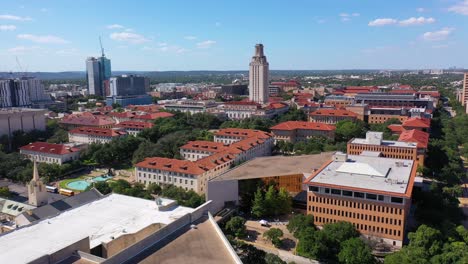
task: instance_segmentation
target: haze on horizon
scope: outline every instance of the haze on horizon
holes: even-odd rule
[[[242,1],[221,2],[212,0],[198,1],[188,1],[176,0],[168,2],[144,1],[135,4],[131,1],[63,1],[55,0],[35,1],[31,0],[13,1],[1,0],[0,23],[0,72],[17,71],[46,72],[85,71],[85,57],[101,55],[98,37],[102,37],[106,56],[112,60],[113,71],[138,71],[247,70],[256,43],[263,43],[272,70],[329,70],[352,69],[414,69],[460,67],[468,68],[468,53],[464,50],[468,45],[468,0],[431,1],[342,1],[338,0],[305,2],[300,0],[282,1]],[[20,61],[23,69],[19,69],[16,58]]]

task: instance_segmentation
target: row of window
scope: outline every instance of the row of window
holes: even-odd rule
[[[402,220],[400,219],[396,219],[385,217],[379,217],[381,216],[362,214],[363,213],[350,212],[342,210],[333,209],[320,207],[309,206],[309,211],[319,213],[344,217],[356,219],[365,221],[369,221],[381,223],[386,224],[401,226],[402,224]]]
[[[370,193],[356,192],[345,190],[338,189],[324,188],[324,189],[323,193],[347,197],[352,197],[362,199],[384,201],[384,195],[378,195]],[[403,204],[403,198],[399,197],[391,197],[391,199],[390,199],[392,203]],[[309,191],[320,193],[320,188],[316,186],[309,186]]]
[[[175,183],[177,182],[177,178],[173,177],[169,177],[163,176],[162,178],[160,174],[157,178],[156,175],[153,175],[153,179],[156,180],[171,183],[172,181]],[[137,176],[141,177],[146,178],[146,173],[139,173],[139,175]],[[192,179],[190,182],[190,185],[193,185],[194,181]],[[151,176],[152,175],[148,174],[148,179],[151,180]],[[179,183],[182,184],[183,180],[181,179],[179,179]],[[185,184],[188,184],[188,180],[186,178],[185,180]]]
[[[141,171],[145,171],[155,173],[165,173],[169,175],[170,176],[177,176],[181,177],[194,178],[194,176],[192,175],[181,173],[169,171],[160,170],[158,169],[154,169],[142,167],[138,167],[137,170]],[[141,175],[140,172],[139,175]]]
[[[146,180],[141,180],[140,178],[139,183],[145,184],[146,186],[147,182]],[[188,187],[182,187],[187,191],[188,189]],[[148,181],[148,184],[152,182],[153,181]],[[189,189],[193,190],[193,186],[192,188]]]
[[[309,202],[319,203],[332,205],[337,206],[341,206],[349,208],[353,208],[357,209],[368,210],[375,212],[394,214],[402,215],[403,210],[400,208],[396,208],[385,206],[381,206],[373,204],[369,204],[365,203],[348,201],[346,200],[334,199],[322,197],[313,196],[309,196]]]
[[[354,152],[352,151],[357,151],[358,154],[359,152],[365,150],[370,151],[374,151],[383,152],[386,154],[390,153],[403,154],[411,154],[413,153],[415,149],[403,147],[385,147],[373,145],[367,145],[369,144],[362,145],[350,144],[349,147],[349,151]]]
[[[354,227],[360,231],[366,231],[372,233],[378,233],[387,235],[391,235],[400,237],[401,235],[401,230],[400,230],[377,226],[362,224],[352,223]],[[324,223],[322,224],[330,223],[334,223],[339,221],[339,220],[323,217],[314,217],[315,219],[314,218],[315,223]]]

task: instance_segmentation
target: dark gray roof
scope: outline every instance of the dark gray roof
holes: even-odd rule
[[[26,212],[22,214],[31,222],[43,219],[52,216],[56,215],[64,211],[81,206],[82,205],[99,199],[104,196],[100,192],[93,188],[94,189],[69,197],[63,199],[35,209],[33,209],[30,213]]]

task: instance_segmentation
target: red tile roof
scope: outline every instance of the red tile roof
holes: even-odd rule
[[[122,121],[124,122],[120,122],[116,127],[127,128],[144,129],[153,127],[154,124],[150,122],[129,121]]]
[[[295,130],[299,129],[310,130],[331,131],[335,130],[336,128],[334,125],[330,125],[322,123],[309,122],[305,121],[288,121],[279,124],[275,126],[271,127],[271,130]]]
[[[278,109],[287,108],[288,106],[287,104],[283,103],[270,103],[267,108],[268,109]]]
[[[418,130],[415,129],[411,130],[407,130],[403,131],[399,137],[398,141],[411,142],[416,142],[418,148],[425,148],[427,149],[429,141],[429,134],[425,132]]]
[[[113,112],[109,113],[110,116],[118,118],[131,118],[135,116],[137,114],[134,112]]]
[[[128,134],[125,131],[108,128],[85,127],[79,127],[69,131],[69,133],[76,134],[84,134],[98,136],[116,137]]]
[[[105,126],[112,125],[116,122],[111,118],[103,115],[92,115],[94,114],[87,112],[83,112],[85,113],[76,114],[72,114],[64,117],[60,122],[60,123],[65,124],[69,124],[83,126]]]
[[[357,114],[353,112],[347,110],[341,109],[319,109],[309,114],[312,116],[334,116],[347,117],[345,116],[353,117],[357,117]]]
[[[405,130],[401,124],[392,124],[387,127],[387,128],[391,130],[393,134],[394,133],[399,134],[404,131],[405,131]]]
[[[69,147],[65,145],[61,144],[55,144],[44,142],[35,142],[24,146],[20,147],[20,150],[25,150],[44,153],[59,155],[63,155],[80,151],[80,149],[72,147]]]
[[[173,117],[174,115],[174,114],[167,112],[158,112],[154,113],[149,113],[141,115],[137,115],[133,117],[133,119],[148,120],[154,120],[160,118],[164,118]]]
[[[226,150],[226,146],[222,143],[218,142],[206,141],[189,141],[188,143],[180,147],[180,149],[195,150],[207,151],[214,152],[220,152]]]
[[[162,110],[162,106],[155,104],[151,104],[153,105],[129,105],[125,108],[130,109],[133,111],[151,112],[158,112],[161,108]]]
[[[399,85],[399,88],[402,89],[411,89],[413,88],[409,85]]]
[[[220,129],[217,133],[216,131],[215,136],[231,136],[243,138],[257,137],[260,138],[267,138],[272,137],[270,133],[259,130],[246,129],[236,128],[226,128],[224,129]]]
[[[300,86],[300,83],[294,80],[290,80],[292,81],[282,82],[271,82],[271,85],[284,86]]]
[[[157,169],[165,171],[169,171],[181,173],[185,174],[189,174],[197,176],[202,174],[207,171],[198,166],[196,162],[189,161],[185,160],[181,160],[173,159],[158,157],[150,157],[152,158],[147,158],[143,161],[136,164],[135,166],[140,167],[153,169]]]
[[[232,101],[228,102],[225,102],[225,104],[232,105],[255,105],[259,107],[260,107],[260,104],[257,103],[252,101]]]
[[[390,93],[395,94],[412,94],[416,93],[416,91],[411,89],[394,89],[390,91]]]
[[[429,95],[436,98],[440,98],[440,92],[436,91],[420,91],[417,93],[424,95]]]
[[[431,120],[426,118],[410,118],[403,122],[402,126],[405,127],[412,127],[425,128],[429,128]]]

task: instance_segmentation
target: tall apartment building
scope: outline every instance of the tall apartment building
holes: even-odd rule
[[[264,55],[263,46],[262,44],[257,44],[255,47],[255,53],[250,63],[249,76],[249,97],[250,101],[256,102],[262,104],[268,103],[269,91],[269,65],[266,56]]]
[[[112,105],[113,103],[117,103],[123,107],[125,107],[128,105],[143,105],[152,103],[152,98],[145,93],[149,88],[149,78],[144,77],[140,76],[130,75],[121,75],[123,76],[112,77],[110,78],[109,91],[109,95],[106,99],[106,105]]]
[[[383,157],[401,159],[405,159],[417,161],[419,165],[424,165],[424,160],[427,148],[427,144],[430,136],[426,133],[421,131],[417,131],[425,135],[416,134],[413,132],[407,135],[406,133],[402,140],[395,141],[387,140],[383,140],[383,132],[376,132],[370,131],[366,133],[366,138],[352,138],[347,144],[347,153],[351,155],[366,155],[374,153],[378,153]]]
[[[107,59],[102,53],[102,56],[98,58],[92,57],[88,57],[86,61],[87,82],[88,86],[88,91],[90,95],[106,96],[109,91],[109,81],[111,74],[111,63],[109,59]]]
[[[314,223],[319,226],[340,221],[350,222],[360,233],[369,238],[392,245],[396,247],[401,247],[405,236],[407,220],[410,210],[413,185],[418,165],[413,160],[408,160],[358,155],[347,155],[343,153],[337,153],[332,160],[326,163],[312,174],[304,183],[308,185],[307,214],[314,215]]]
[[[31,107],[32,103],[37,102],[50,100],[50,97],[45,94],[43,86],[40,80],[32,77],[24,77],[17,79],[10,79],[0,80],[0,108],[15,107]]]
[[[461,94],[459,98],[461,104],[466,107],[467,104],[468,106],[468,73],[466,73],[464,74],[463,83],[463,89]]]

